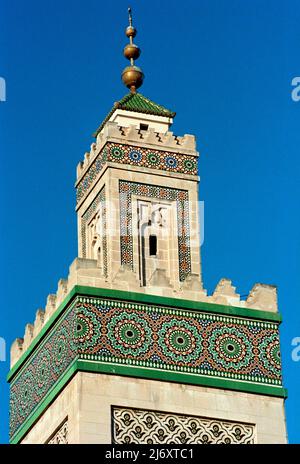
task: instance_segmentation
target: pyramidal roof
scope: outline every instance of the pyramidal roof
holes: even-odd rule
[[[105,124],[111,117],[117,109],[147,114],[151,114],[157,116],[162,116],[171,118],[175,117],[176,113],[152,101],[140,93],[129,93],[120,100],[115,103],[112,109],[98,128],[92,136],[97,137],[98,133],[101,131]]]

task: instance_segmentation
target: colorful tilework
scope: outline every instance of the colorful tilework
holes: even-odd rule
[[[160,170],[185,174],[197,175],[197,160],[195,156],[145,148],[136,147],[132,145],[126,145],[108,142],[95,159],[77,186],[77,203],[83,198],[96,182],[98,175],[107,161],[116,163]]]
[[[69,308],[61,318],[49,334],[39,345],[33,354],[16,377],[11,385],[10,394],[10,428],[12,435],[34,411],[38,405],[46,395],[63,375],[75,358],[77,353],[77,348],[74,342],[74,324],[76,324],[76,312],[73,308]]]

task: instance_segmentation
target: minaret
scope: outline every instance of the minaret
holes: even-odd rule
[[[130,43],[125,46],[124,54],[131,64],[122,72],[122,80],[130,91],[115,104],[94,133],[95,140],[77,168],[76,191],[76,210],[78,222],[78,256],[71,265],[67,278],[59,280],[56,294],[49,295],[44,310],[38,310],[33,324],[27,324],[23,338],[15,341],[11,349],[11,370],[8,376],[11,390],[10,417],[11,443],[286,443],[284,401],[286,394],[282,381],[278,328],[282,318],[277,309],[276,287],[256,283],[246,300],[242,300],[229,279],[221,279],[211,296],[204,290],[201,272],[198,157],[194,135],[177,136],[169,130],[176,114],[136,91],[142,86],[144,75],[135,64],[141,50],[132,42],[136,34],[129,9],[129,25],[125,31]]]

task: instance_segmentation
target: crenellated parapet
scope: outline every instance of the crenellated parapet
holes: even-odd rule
[[[197,160],[199,155],[196,149],[195,138],[193,135],[187,134],[181,137],[175,135],[171,132],[161,133],[155,132],[153,128],[146,130],[141,130],[136,126],[132,125],[128,127],[119,126],[116,122],[107,122],[104,127],[102,132],[98,134],[96,142],[91,145],[90,152],[85,153],[83,161],[78,164],[77,169],[77,179],[76,183],[77,195],[77,203],[80,203],[97,181],[104,167],[112,163],[119,166],[126,165],[134,169],[148,168],[155,172],[154,170],[165,171],[166,173],[193,176],[197,176]]]
[[[272,285],[268,285],[260,283],[256,283],[251,290],[247,298],[246,302],[246,306],[250,308],[254,307],[258,309],[273,312],[278,312],[277,297],[277,290],[276,286]]]
[[[136,273],[127,265],[120,266],[119,270],[111,279],[107,279],[97,265],[97,260],[76,258],[70,266],[68,278],[59,280],[56,293],[48,295],[45,310],[38,308],[34,322],[26,325],[23,338],[16,338],[11,347],[11,367],[15,364],[30,346],[43,328],[62,304],[75,286],[81,286],[117,290],[142,294],[153,295],[175,299],[207,303],[223,306],[248,309],[257,311],[258,316],[260,311],[277,313],[277,292],[275,286],[256,283],[246,298],[242,299],[229,279],[222,278],[211,295],[207,295],[207,291],[203,289],[198,275],[191,275],[184,281],[179,289],[174,290],[163,269],[157,269],[151,277],[151,287],[141,287]]]
[[[153,128],[142,130],[137,126],[132,125],[128,127],[120,126],[115,122],[107,122],[102,132],[97,135],[96,142],[91,143],[90,151],[85,153],[83,161],[78,164],[77,171],[77,182],[92,163],[108,141],[114,141],[123,144],[139,144],[143,147],[155,148],[159,150],[170,151],[177,153],[186,154],[197,156],[196,147],[195,136],[190,134],[186,134],[183,136],[177,136],[170,131],[163,133],[156,132]]]

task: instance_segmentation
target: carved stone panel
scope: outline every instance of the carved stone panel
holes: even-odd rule
[[[68,444],[68,420],[65,420],[63,423],[50,439],[47,442],[47,444]]]
[[[252,444],[256,442],[256,436],[255,425],[245,423],[209,418],[137,409],[114,407],[112,409],[113,435],[113,443],[122,444],[130,443],[149,444],[185,444],[189,443],[194,444]]]

